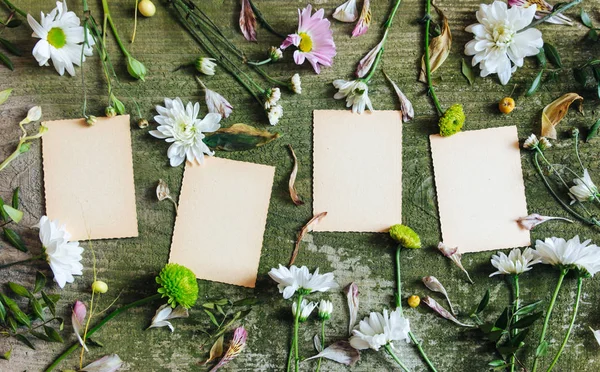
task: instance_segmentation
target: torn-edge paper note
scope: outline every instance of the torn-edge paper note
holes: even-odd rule
[[[44,122],[48,130],[42,138],[42,147],[46,210],[48,217],[65,225],[73,240],[137,237],[138,231],[129,115],[121,115],[111,118],[99,118],[94,126],[87,125],[84,119],[60,120]]]
[[[474,252],[526,246],[530,245],[530,232],[520,228],[516,221],[527,213],[524,183],[522,174],[518,136],[516,126],[504,127],[461,132],[450,137],[430,136],[433,163],[443,241],[446,245],[459,248],[461,252]]]
[[[327,217],[316,226],[314,231],[375,232],[386,232],[393,224],[402,223],[402,113],[398,111],[378,111],[361,114],[354,114],[350,111],[316,110],[314,114],[313,187],[313,211],[315,215],[327,211]]]
[[[254,288],[257,277],[258,268],[271,194],[275,167],[212,157],[206,157],[203,165],[186,163],[172,242],[169,262],[182,264],[189,268],[196,274],[197,278]]]

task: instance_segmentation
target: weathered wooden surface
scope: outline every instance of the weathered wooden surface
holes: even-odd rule
[[[248,348],[227,370],[282,370],[285,364],[291,327],[290,302],[283,300],[266,274],[271,267],[288,261],[297,232],[311,216],[311,113],[313,109],[344,109],[344,102],[333,100],[333,79],[350,77],[359,59],[376,44],[391,1],[373,1],[373,24],[368,34],[355,41],[348,36],[354,26],[333,21],[338,54],[332,67],[315,76],[309,66],[296,67],[287,52],[285,61],[267,68],[269,72],[284,79],[299,70],[303,80],[303,95],[284,94],[284,117],[276,128],[284,137],[271,144],[251,152],[217,155],[277,166],[256,290],[200,281],[201,299],[226,297],[234,300],[254,295],[265,301],[243,322],[250,334]],[[406,0],[400,7],[390,37],[382,66],[414,102],[417,118],[404,126],[404,222],[421,234],[425,249],[407,252],[403,258],[404,295],[428,294],[419,279],[430,274],[442,280],[461,313],[469,311],[488,287],[492,294],[491,313],[495,313],[510,299],[503,279],[487,277],[494,270],[489,263],[490,253],[469,254],[462,259],[476,283],[469,286],[459,271],[434,248],[440,238],[427,136],[437,130],[434,110],[417,78],[422,50],[422,26],[417,23],[424,13],[424,2]],[[523,95],[538,69],[534,58],[529,58],[507,86],[501,86],[496,78],[479,79],[470,87],[459,71],[464,45],[471,37],[463,28],[475,21],[478,0],[440,1],[438,5],[447,13],[454,38],[451,57],[436,74],[438,96],[445,107],[456,102],[464,104],[467,117],[466,130],[517,124],[521,138],[538,129],[542,107],[562,94],[577,89],[568,70],[599,54],[600,47],[583,42],[586,29],[577,23],[574,27],[542,25],[544,39],[556,45],[566,66],[559,79],[528,99]],[[156,203],[154,190],[159,177],[166,180],[175,196],[179,193],[183,167],[169,168],[166,155],[167,145],[132,124],[133,152],[140,238],[92,242],[98,258],[98,274],[111,288],[101,301],[106,305],[120,293],[117,304],[123,304],[155,292],[154,276],[167,261],[174,219],[171,203]],[[106,347],[92,350],[85,358],[89,361],[108,353],[119,353],[129,371],[177,371],[202,370],[198,363],[205,359],[209,347],[199,349],[211,324],[198,304],[188,320],[175,320],[175,334],[163,329],[144,331],[158,304],[137,309],[113,321],[96,336]],[[146,119],[154,115],[153,107],[167,97],[203,101],[197,84],[189,72],[171,72],[179,65],[189,62],[201,53],[197,45],[175,21],[165,3],[156,1],[158,10],[155,18],[139,20],[137,41],[129,48],[150,70],[145,83],[132,82],[127,76],[123,59],[111,39],[114,64],[123,82],[120,97],[135,96]],[[393,245],[384,234],[322,233],[308,235],[296,263],[334,273],[341,286],[357,281],[361,294],[360,317],[393,304]],[[72,118],[81,116],[81,69],[77,69],[77,77],[59,77],[52,67],[40,68],[30,54],[17,59],[14,73],[0,66],[0,89],[14,88],[13,96],[0,111],[0,157],[11,153],[19,132],[16,124],[32,104],[42,105],[45,119]],[[497,358],[492,347],[476,331],[465,331],[421,308],[407,311],[412,327],[440,371],[485,371],[487,362]],[[586,280],[579,320],[556,371],[594,371],[600,369],[599,349],[588,327],[600,328],[598,282]],[[26,215],[22,226],[32,225],[45,212],[39,141],[0,175],[0,195],[7,197],[15,186],[20,186]],[[227,36],[251,55],[259,59],[270,46],[280,41],[259,28],[259,44],[246,43],[237,29],[238,0],[207,0],[198,2],[225,31]],[[204,81],[232,101],[235,113],[223,124],[241,122],[266,127],[261,110],[232,78],[221,71]],[[40,371],[62,351],[64,345],[36,343],[38,351],[2,339],[0,352],[14,346],[11,362],[0,361],[0,371]],[[565,216],[538,179],[528,155],[524,152],[522,159],[529,210],[540,214]],[[304,7],[308,1],[261,0],[256,3],[276,28],[285,32],[294,32],[298,7]],[[538,266],[521,279],[524,301],[548,300],[558,275],[551,268]],[[567,324],[575,294],[575,278],[568,277],[561,292],[548,337],[551,353],[556,350]],[[61,291],[60,308],[66,318],[70,315],[69,305],[76,299],[88,301],[92,270],[89,244],[85,242],[84,275]],[[100,116],[106,103],[105,87],[96,55],[85,63],[90,111]],[[577,234],[600,243],[599,231],[579,224],[549,223],[535,229],[532,239],[556,236],[569,238]],[[326,335],[329,340],[344,339],[348,327],[344,295],[336,292],[325,295],[334,302],[335,311]],[[369,91],[376,109],[394,109],[399,107],[390,85],[377,73]],[[585,128],[598,118],[598,99],[587,90],[584,118],[572,111],[560,126]],[[298,208],[291,203],[287,191],[287,181],[292,165],[286,144],[292,144],[300,161],[297,190],[308,203]],[[385,353],[365,351],[354,371],[383,371],[397,368]],[[129,38],[133,24],[133,0],[112,3],[112,11],[123,38]],[[10,280],[32,284],[36,267],[30,264],[0,271],[0,284]],[[575,161],[571,141],[564,136],[552,150],[551,157],[558,162]],[[596,176],[600,170],[596,140],[582,147],[584,162]],[[516,83],[517,108],[509,117],[497,113],[496,102],[510,93]],[[303,326],[300,343],[303,356],[313,355],[312,336],[318,331],[316,322]],[[402,344],[400,353],[412,371],[426,371],[414,347]],[[22,27],[4,33],[30,51],[35,42],[28,28]],[[27,0],[17,4],[33,14],[52,9],[54,2]],[[27,257],[2,243],[2,262]],[[33,252],[40,251],[35,230],[22,230]],[[330,14],[342,0],[312,2]],[[78,366],[75,355],[61,366],[64,370]],[[68,321],[63,334],[70,344],[74,339]],[[323,370],[343,370],[342,366],[326,361]],[[72,0],[68,5],[80,15],[82,5]],[[586,9],[598,9],[598,0],[585,2]],[[91,3],[93,12],[100,19],[99,1]],[[307,362],[303,369],[313,369],[316,365]],[[373,142],[356,151],[368,151]],[[578,9],[568,14],[577,19]],[[597,10],[592,16],[600,24]],[[526,352],[533,355],[533,345]]]

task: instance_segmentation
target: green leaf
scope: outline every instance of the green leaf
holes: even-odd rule
[[[8,286],[11,290],[14,293],[19,296],[28,298],[32,297],[32,296],[31,292],[21,285],[13,282],[8,282]]]
[[[479,326],[479,329],[485,334],[487,334],[491,332],[494,327],[493,323],[484,323]]]
[[[3,227],[3,233],[6,240],[13,246],[19,250],[23,252],[27,252],[28,250],[24,242],[18,233],[11,229],[6,227]]]
[[[589,74],[585,68],[574,68],[573,70],[573,74],[576,81],[580,84],[585,87]]]
[[[536,56],[540,65],[542,68],[542,69],[546,67],[547,61],[544,48],[539,48],[538,54]]]
[[[501,315],[496,321],[494,325],[496,327],[504,330],[507,329],[508,325],[509,315],[508,317],[508,312],[509,312],[508,308],[505,308],[505,309]]]
[[[95,339],[87,338],[86,341],[86,345],[90,346],[99,347],[104,347],[104,345],[102,342],[98,341]]]
[[[35,283],[33,293],[37,293],[43,289],[45,287],[46,283],[46,277],[42,272],[38,271],[37,270]]]
[[[542,357],[546,355],[547,353],[548,344],[547,341],[544,341],[537,347],[536,352],[536,357]]]
[[[245,124],[237,123],[228,128],[222,128],[215,132],[207,134],[203,140],[206,145],[214,149],[228,151],[241,151],[253,149],[264,145],[280,137],[280,134],[276,132],[275,133],[271,133],[265,130],[261,130]]]
[[[490,291],[491,290],[487,289],[484,295],[476,308],[471,315],[478,314],[480,313],[488,306],[490,298]]]
[[[23,54],[22,50],[19,48],[13,43],[6,39],[2,38],[0,38],[0,44],[2,44],[6,50],[7,50],[14,55],[18,56],[22,56]]]
[[[216,319],[213,313],[208,310],[204,309],[205,312],[209,317],[211,321],[215,326],[219,327],[219,324]]]
[[[222,299],[215,301],[215,304],[220,306],[224,306],[229,304],[229,300],[227,299]]]
[[[1,359],[9,361],[12,353],[12,346],[8,351],[1,355],[0,356]]]
[[[497,350],[502,356],[507,357],[515,353],[518,349],[518,347],[508,346],[501,346],[497,348]]]
[[[516,336],[509,340],[509,344],[512,346],[519,348],[521,347],[521,343],[524,342],[524,341],[528,334],[530,330],[531,329],[524,329],[516,335]]]
[[[7,318],[7,323],[8,323],[11,330],[15,333],[17,332],[17,329],[18,325],[16,321],[12,315],[8,315]]]
[[[596,29],[590,29],[587,35],[587,39],[592,42],[597,42],[599,38],[598,35],[598,31],[597,33]]]
[[[13,192],[12,198],[12,202],[11,204],[14,209],[19,209],[19,193],[20,189],[18,186]]]
[[[27,315],[20,309],[15,301],[0,293],[0,298],[9,311],[17,322],[26,326],[29,328],[31,327],[31,321]]]
[[[33,314],[39,319],[43,321],[45,320],[43,309],[41,304],[35,297],[31,297],[30,300],[30,305],[33,311]]]
[[[6,318],[6,309],[3,304],[4,303],[0,302],[0,321],[4,322]]]
[[[580,14],[581,20],[584,25],[589,28],[593,28],[593,24],[587,12],[582,7],[581,10]]]
[[[513,328],[520,329],[525,328],[529,326],[535,322],[535,321],[541,317],[542,313],[543,312],[538,312],[531,315],[525,317],[516,322],[512,325]]]
[[[556,66],[560,68],[562,68],[562,62],[559,54],[555,46],[549,43],[545,42],[543,46],[545,54],[550,62]]]
[[[29,347],[34,350],[35,350],[35,348],[33,344],[23,335],[22,334],[18,334],[14,336],[15,338]]]
[[[225,316],[225,313],[220,305],[216,305],[216,308],[218,312],[224,316]]]
[[[206,303],[202,304],[203,307],[207,309],[213,309],[215,308],[215,304],[213,303]]]
[[[541,303],[543,301],[538,301],[519,308],[513,315],[514,316],[520,316],[527,315],[534,311]]]
[[[475,78],[475,75],[472,69],[472,68],[463,58],[462,60],[461,69],[463,76],[466,78],[470,85],[472,85]]]
[[[0,105],[4,103],[9,97],[13,89],[11,88],[10,88],[2,91],[0,91]]]
[[[37,338],[47,342],[52,342],[52,341],[46,334],[39,332],[35,331],[31,331],[30,334]]]
[[[530,96],[534,94],[537,91],[541,84],[544,71],[544,69],[543,69],[541,70],[540,70],[533,82],[531,86],[527,92],[526,91],[526,96]]]
[[[64,342],[63,339],[57,331],[53,328],[45,325],[44,328],[44,330],[47,336],[54,342],[58,342],[62,343]]]
[[[53,301],[42,289],[41,294],[45,304],[49,309],[53,316],[56,316],[56,310],[55,301]]]
[[[255,298],[244,298],[246,299],[239,300],[233,303],[232,305],[235,306],[252,306],[260,304],[261,302],[259,299]]]
[[[507,333],[508,332],[504,330],[496,327],[495,326],[489,334],[487,334],[488,339],[493,342],[497,342],[503,335]]]
[[[598,132],[598,130],[600,127],[600,119],[598,119],[592,126],[590,129],[586,138],[586,142],[597,136]]]
[[[118,99],[113,95],[111,98],[112,104],[115,109],[115,110],[119,115],[123,115],[126,114],[126,110],[124,104]]]
[[[3,207],[4,207],[5,203],[1,196],[0,198],[0,219],[3,221],[7,221],[7,223],[10,219],[10,218],[6,212]]]
[[[3,208],[5,211],[9,216],[15,223],[19,223],[22,220],[23,216],[23,212],[8,205],[4,205]]]
[[[488,363],[489,366],[494,367],[498,367],[506,365],[506,362],[503,360],[495,360]]]
[[[12,19],[6,26],[10,28],[14,28],[20,26],[22,23],[22,21],[18,19]]]
[[[14,66],[13,64],[7,56],[1,52],[0,53],[0,62],[12,71],[14,71]]]

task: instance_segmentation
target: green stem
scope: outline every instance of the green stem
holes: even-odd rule
[[[425,35],[425,60],[426,76],[429,94],[431,97],[435,106],[439,116],[443,115],[444,111],[441,106],[437,97],[432,83],[431,73],[430,58],[429,49],[430,39],[429,41],[430,33],[430,29],[431,17],[430,13],[431,7],[431,0],[426,0],[426,12]]]
[[[7,0],[3,0],[3,1],[8,8],[15,11],[16,12],[23,17],[27,18],[27,13],[15,6],[11,1]]]
[[[321,352],[325,347],[325,320],[322,320],[321,327]],[[322,357],[318,359],[318,363],[317,365],[316,372],[319,372],[323,358]]]
[[[577,295],[570,324],[566,334],[565,335],[562,343],[559,350],[547,370],[547,372],[551,371],[558,361],[567,343],[573,328],[578,311],[581,295],[583,278],[579,275],[577,285]]]
[[[87,337],[91,336],[113,318],[130,309],[159,299],[163,296],[159,293],[157,293],[150,296],[121,307],[113,311],[105,317],[96,325],[87,332]],[[81,345],[77,342],[76,342],[63,352],[60,356],[55,359],[53,363],[48,366],[45,370],[45,372],[51,371],[58,366],[58,364],[68,356]]]
[[[18,157],[21,153],[20,148],[23,143],[20,141],[16,150],[10,155],[1,163],[0,164],[0,171],[1,171],[6,168],[9,164],[11,162]]]
[[[44,255],[39,255],[24,260],[13,262],[6,264],[0,265],[0,269],[6,268],[9,267],[16,265],[23,264],[29,262],[38,260],[42,260],[44,259]]]
[[[125,46],[122,42],[112,18],[108,5],[108,0],[102,0],[102,4],[104,13],[106,18],[107,19],[116,40],[118,45],[125,56],[129,58],[130,54],[127,50]]]
[[[513,314],[517,312],[519,308],[520,297],[519,284],[519,276],[517,275],[512,276],[513,280],[514,301],[513,304]],[[513,372],[515,371],[516,355],[513,353],[510,358],[510,371]],[[511,338],[514,338],[518,333],[518,329],[511,329]],[[518,315],[513,315],[515,323],[518,321]]]
[[[560,14],[569,9],[577,5],[583,1],[581,0],[575,0],[562,6],[557,7],[554,11],[539,19],[529,24],[529,25],[522,29],[516,32],[522,32],[528,29],[536,26],[544,22],[548,19],[558,14]]]
[[[409,370],[399,358],[395,354],[388,343],[387,345],[386,343],[385,348],[387,352],[398,364],[405,372],[409,372]]]
[[[422,345],[416,338],[416,337],[412,331],[409,331],[408,334],[412,342],[414,343],[418,350],[421,356],[427,365],[429,369],[433,372],[437,372],[437,370],[431,361],[426,354],[423,348],[422,349]]]
[[[565,277],[569,270],[567,269],[561,269],[560,275],[555,289],[551,300],[546,311],[546,314],[542,330],[536,350],[538,350],[543,343],[545,342],[545,338],[551,314],[557,299],[559,292],[560,288]],[[536,352],[536,357],[535,355],[533,366],[531,372],[536,372],[538,364],[540,355]]]
[[[288,358],[287,367],[286,371],[289,372],[291,371],[291,369],[293,357],[295,343],[293,339],[292,340],[290,347]]]
[[[299,362],[300,360],[299,355],[298,338],[299,324],[299,320],[301,312],[301,306],[303,294],[299,294],[297,299],[297,303],[296,312],[294,320],[294,333],[293,338],[294,350],[295,368],[295,372],[298,372],[299,368]]]
[[[395,259],[396,273],[396,295],[395,293],[396,308],[400,310],[401,317],[403,314],[401,299],[401,274],[400,255],[402,246],[398,245],[396,249]]]
[[[262,61],[255,62],[251,61],[248,61],[247,64],[254,66],[260,66],[265,65],[271,62],[272,62],[271,58],[268,58]]]
[[[286,37],[286,36],[280,33],[273,29],[273,28],[266,20],[260,10],[256,7],[252,1],[252,0],[249,1],[249,2],[252,9],[255,15],[258,20],[263,26],[263,27],[276,36],[278,36],[283,39],[287,38]]]

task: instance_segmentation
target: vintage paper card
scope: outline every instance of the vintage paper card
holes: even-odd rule
[[[329,213],[315,227],[314,231],[331,231],[386,232],[392,224],[402,223],[402,115],[400,111],[376,111],[372,113],[354,114],[350,111],[316,110],[314,114],[314,147],[313,160],[314,164],[313,209],[315,215],[322,212]]]
[[[206,157],[203,165],[186,164],[171,249],[169,262],[179,263],[191,269],[198,278],[254,288],[256,280],[272,187],[275,167],[211,157]]]
[[[44,123],[49,129],[42,138],[42,146],[45,192],[46,212],[49,218],[59,220],[72,235],[72,240],[136,237],[138,233],[129,115],[121,115],[111,118],[98,118],[96,125],[88,126],[83,119],[49,121]]]
[[[528,215],[521,165],[517,130],[516,126],[460,132],[448,138],[433,134],[430,138],[443,242],[448,246],[459,247],[461,252],[474,252],[526,246],[530,245],[530,235],[528,230],[520,228],[516,219]]]

